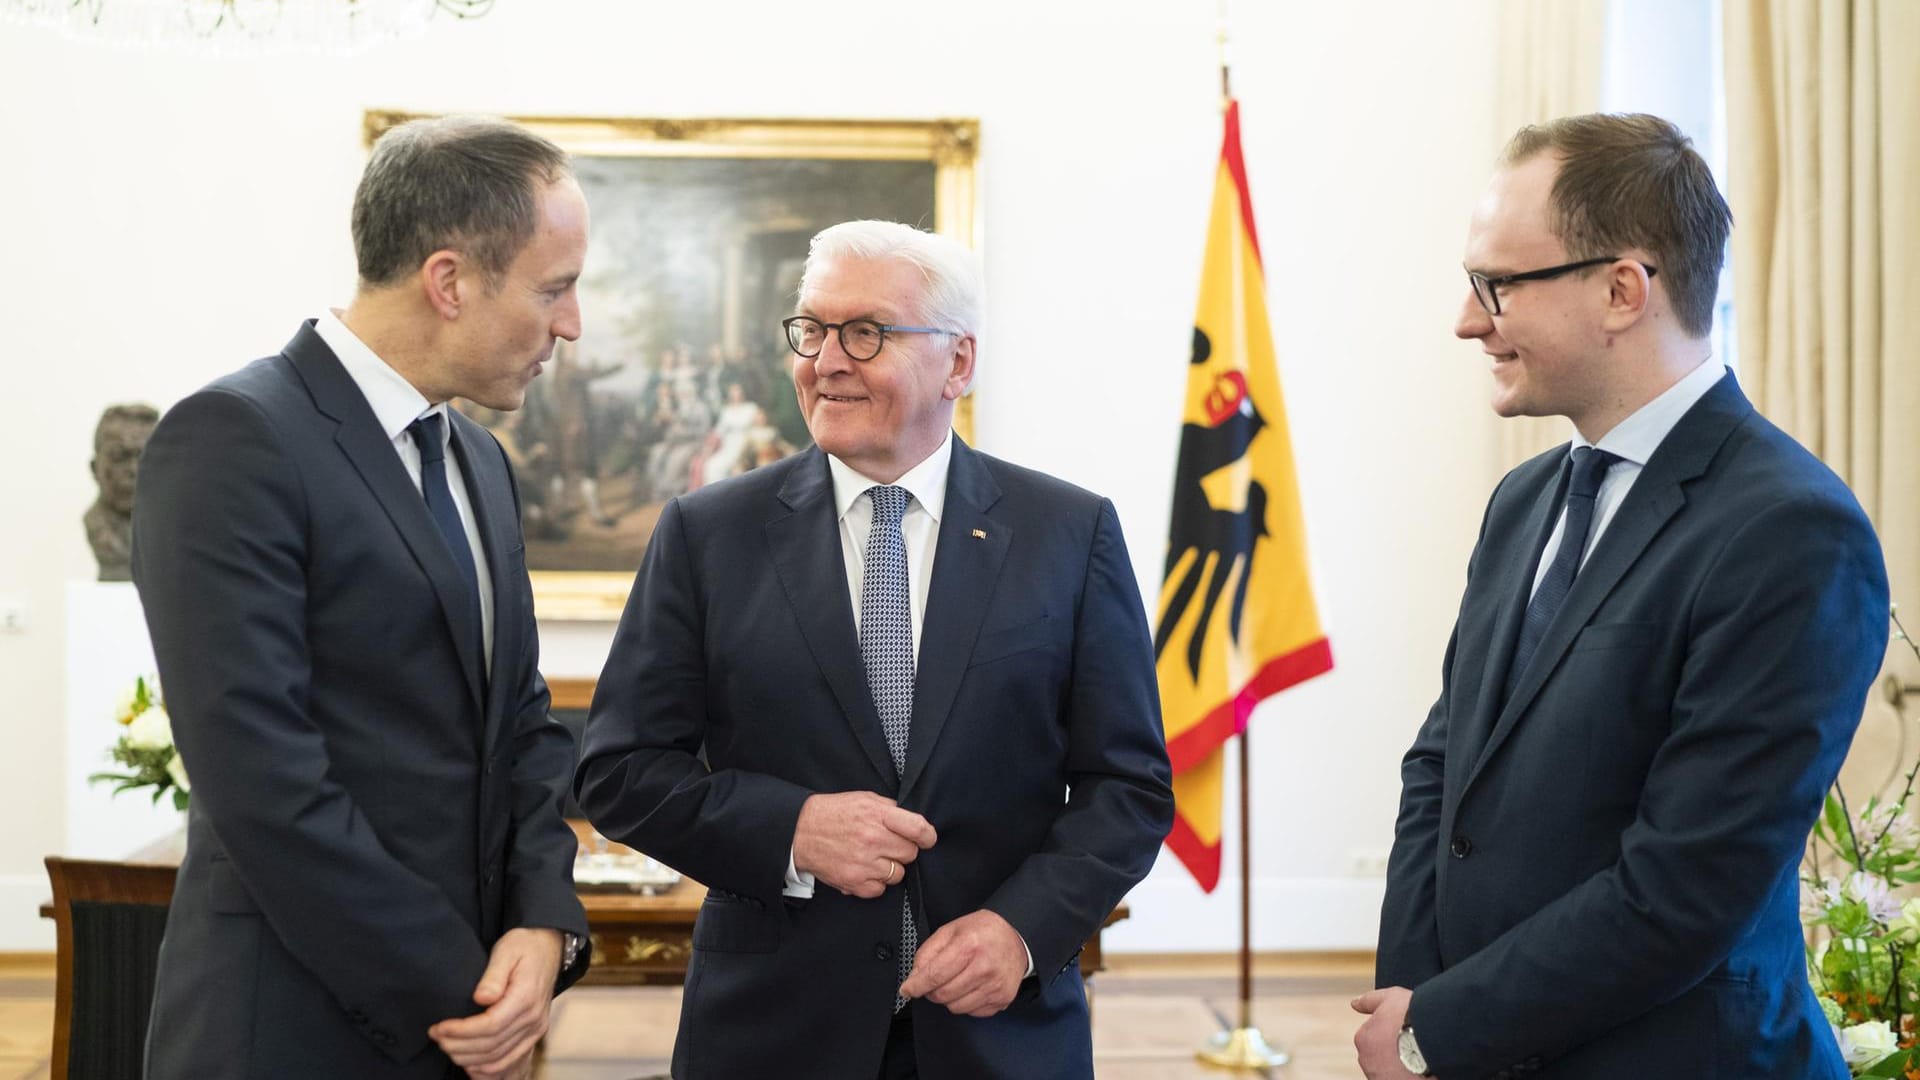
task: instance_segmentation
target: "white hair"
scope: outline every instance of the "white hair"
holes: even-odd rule
[[[846,259],[899,260],[918,268],[926,282],[919,316],[935,327],[965,335],[978,335],[984,308],[984,281],[978,257],[955,239],[890,221],[856,220],[827,227],[812,238],[799,290],[800,297],[805,297],[816,274],[829,264]]]

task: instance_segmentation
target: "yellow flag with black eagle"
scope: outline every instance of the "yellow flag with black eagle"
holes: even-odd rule
[[[1207,892],[1219,882],[1223,825],[1225,743],[1242,730],[1259,700],[1332,668],[1332,654],[1311,592],[1302,511],[1265,299],[1265,280],[1241,148],[1238,102],[1229,102],[1212,204],[1190,362],[1163,585],[1157,606],[1155,649],[1165,731],[1174,774],[1176,820],[1167,844]]]

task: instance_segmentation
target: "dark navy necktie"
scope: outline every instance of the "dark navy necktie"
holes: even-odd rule
[[[897,775],[903,774],[909,738],[915,676],[907,559],[901,522],[912,495],[899,486],[876,486],[866,489],[873,509],[863,564],[860,609],[859,645],[869,687]],[[910,973],[917,948],[917,934],[903,868],[901,886],[901,929],[898,958],[899,981],[903,983]],[[895,1011],[903,1007],[906,999],[896,995]]]
[[[1568,595],[1580,568],[1594,514],[1597,494],[1607,471],[1619,458],[1613,454],[1590,447],[1578,447],[1571,452],[1570,467],[1571,473],[1565,501],[1565,522],[1558,551],[1526,609],[1507,683],[1507,695],[1511,695],[1544,634]]]
[[[470,623],[472,637],[476,645],[484,641],[481,625],[477,573],[474,555],[448,483],[445,460],[446,442],[444,417],[435,412],[419,418],[407,429],[421,455],[421,486],[427,508],[448,548],[465,589],[469,607],[463,622]]]

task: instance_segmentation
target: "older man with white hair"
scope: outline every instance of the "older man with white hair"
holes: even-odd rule
[[[1091,1046],[1077,951],[1150,864],[1171,823],[1172,803],[1145,613],[1112,504],[1082,489],[974,451],[951,432],[952,410],[974,375],[983,286],[976,259],[955,241],[889,222],[857,221],[831,227],[813,238],[794,316],[784,321],[796,390],[815,448],[669,502],[658,524],[596,694],[575,787],[596,827],[709,885],[697,924],[673,1065],[675,1077],[1091,1078]]]

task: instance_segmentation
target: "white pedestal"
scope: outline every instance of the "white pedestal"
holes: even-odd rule
[[[65,766],[66,832],[63,854],[75,858],[118,859],[181,827],[184,815],[173,809],[170,795],[154,805],[145,789],[114,796],[112,784],[89,784],[88,775],[116,768],[108,756],[123,729],[114,721],[117,704],[139,676],[154,677],[155,664],[139,597],[132,583],[70,582],[67,591],[66,703],[67,749]]]

